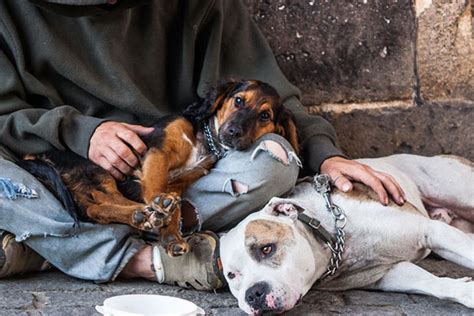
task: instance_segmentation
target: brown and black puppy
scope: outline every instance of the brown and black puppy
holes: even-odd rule
[[[161,119],[154,125],[154,132],[142,138],[149,149],[141,160],[141,167],[136,170],[135,176],[127,181],[118,183],[109,173],[91,162],[72,153],[55,151],[23,160],[22,166],[48,185],[66,206],[73,216],[104,224],[113,222],[127,224],[140,230],[153,232],[158,234],[169,255],[180,255],[188,251],[188,245],[182,237],[181,228],[181,195],[189,185],[207,173],[223,152],[230,149],[243,150],[249,147],[261,136],[268,133],[277,133],[287,138],[297,152],[298,140],[295,126],[291,113],[282,106],[280,98],[275,89],[266,83],[254,80],[247,81],[231,81],[222,83],[211,89],[205,98],[193,104],[180,116],[168,116]],[[61,188],[61,181],[65,184],[65,188]]]

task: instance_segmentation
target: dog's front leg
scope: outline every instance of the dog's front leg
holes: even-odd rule
[[[169,256],[179,256],[185,253],[189,250],[189,246],[187,242],[183,239],[181,231],[181,210],[179,205],[173,213],[167,225],[162,228],[160,232],[161,244],[166,251]]]
[[[445,299],[460,303],[470,308],[474,308],[474,283],[470,277],[455,279],[444,277],[438,277],[410,262],[402,262],[393,266],[372,288],[378,290],[429,295],[441,299]]]
[[[166,152],[156,149],[150,149],[150,152],[146,156],[143,163],[141,181],[142,192],[143,198],[146,204],[150,203],[161,193],[167,193],[168,177],[169,169],[168,160],[166,156]]]
[[[470,269],[474,270],[474,240],[471,235],[467,234],[460,230],[442,222],[430,220],[425,237],[426,247],[445,259]]]

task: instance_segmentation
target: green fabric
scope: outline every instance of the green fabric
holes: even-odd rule
[[[106,5],[94,6],[88,5],[105,2],[90,0],[36,0],[32,1],[2,0],[0,4],[0,142],[17,154],[38,153],[54,148],[73,151],[87,158],[89,140],[96,127],[107,119],[149,125],[165,114],[180,112],[199,97],[203,96],[209,87],[221,79],[238,78],[263,80],[275,86],[284,99],[287,106],[296,113],[298,129],[302,132],[306,164],[316,172],[321,162],[327,157],[342,154],[335,148],[335,133],[331,126],[320,117],[308,115],[299,101],[299,91],[287,81],[279,69],[268,45],[247,12],[247,7],[239,1],[192,1],[136,1],[122,0],[116,6]]]

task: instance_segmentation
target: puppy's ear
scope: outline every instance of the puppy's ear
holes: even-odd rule
[[[275,132],[288,140],[297,154],[301,153],[300,152],[300,147],[298,139],[298,134],[295,122],[294,117],[291,111],[283,107],[282,111],[279,113],[278,120],[276,124]]]
[[[274,197],[268,203],[263,210],[267,213],[271,215],[278,216],[282,215],[287,216],[296,221],[299,213],[302,213],[305,209],[295,201],[290,199],[285,199]]]
[[[207,119],[216,113],[230,93],[234,90],[239,82],[232,80],[228,81],[222,82],[215,86],[210,89],[206,95],[206,97],[192,104],[183,112],[183,116],[187,118],[192,121],[200,122]]]

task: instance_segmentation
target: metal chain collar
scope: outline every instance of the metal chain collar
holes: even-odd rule
[[[342,261],[342,256],[344,251],[345,237],[344,227],[345,227],[347,218],[343,210],[338,206],[332,203],[330,197],[331,185],[331,181],[329,176],[325,174],[316,174],[313,179],[313,185],[315,190],[323,196],[326,205],[327,211],[331,212],[335,219],[336,239],[334,246],[327,243],[332,253],[332,255],[327,270],[321,277],[320,280],[333,275],[339,267]]]
[[[225,152],[224,152],[217,148],[217,147],[212,136],[211,131],[209,125],[205,122],[203,122],[203,129],[206,140],[211,151],[219,160],[225,156]]]

